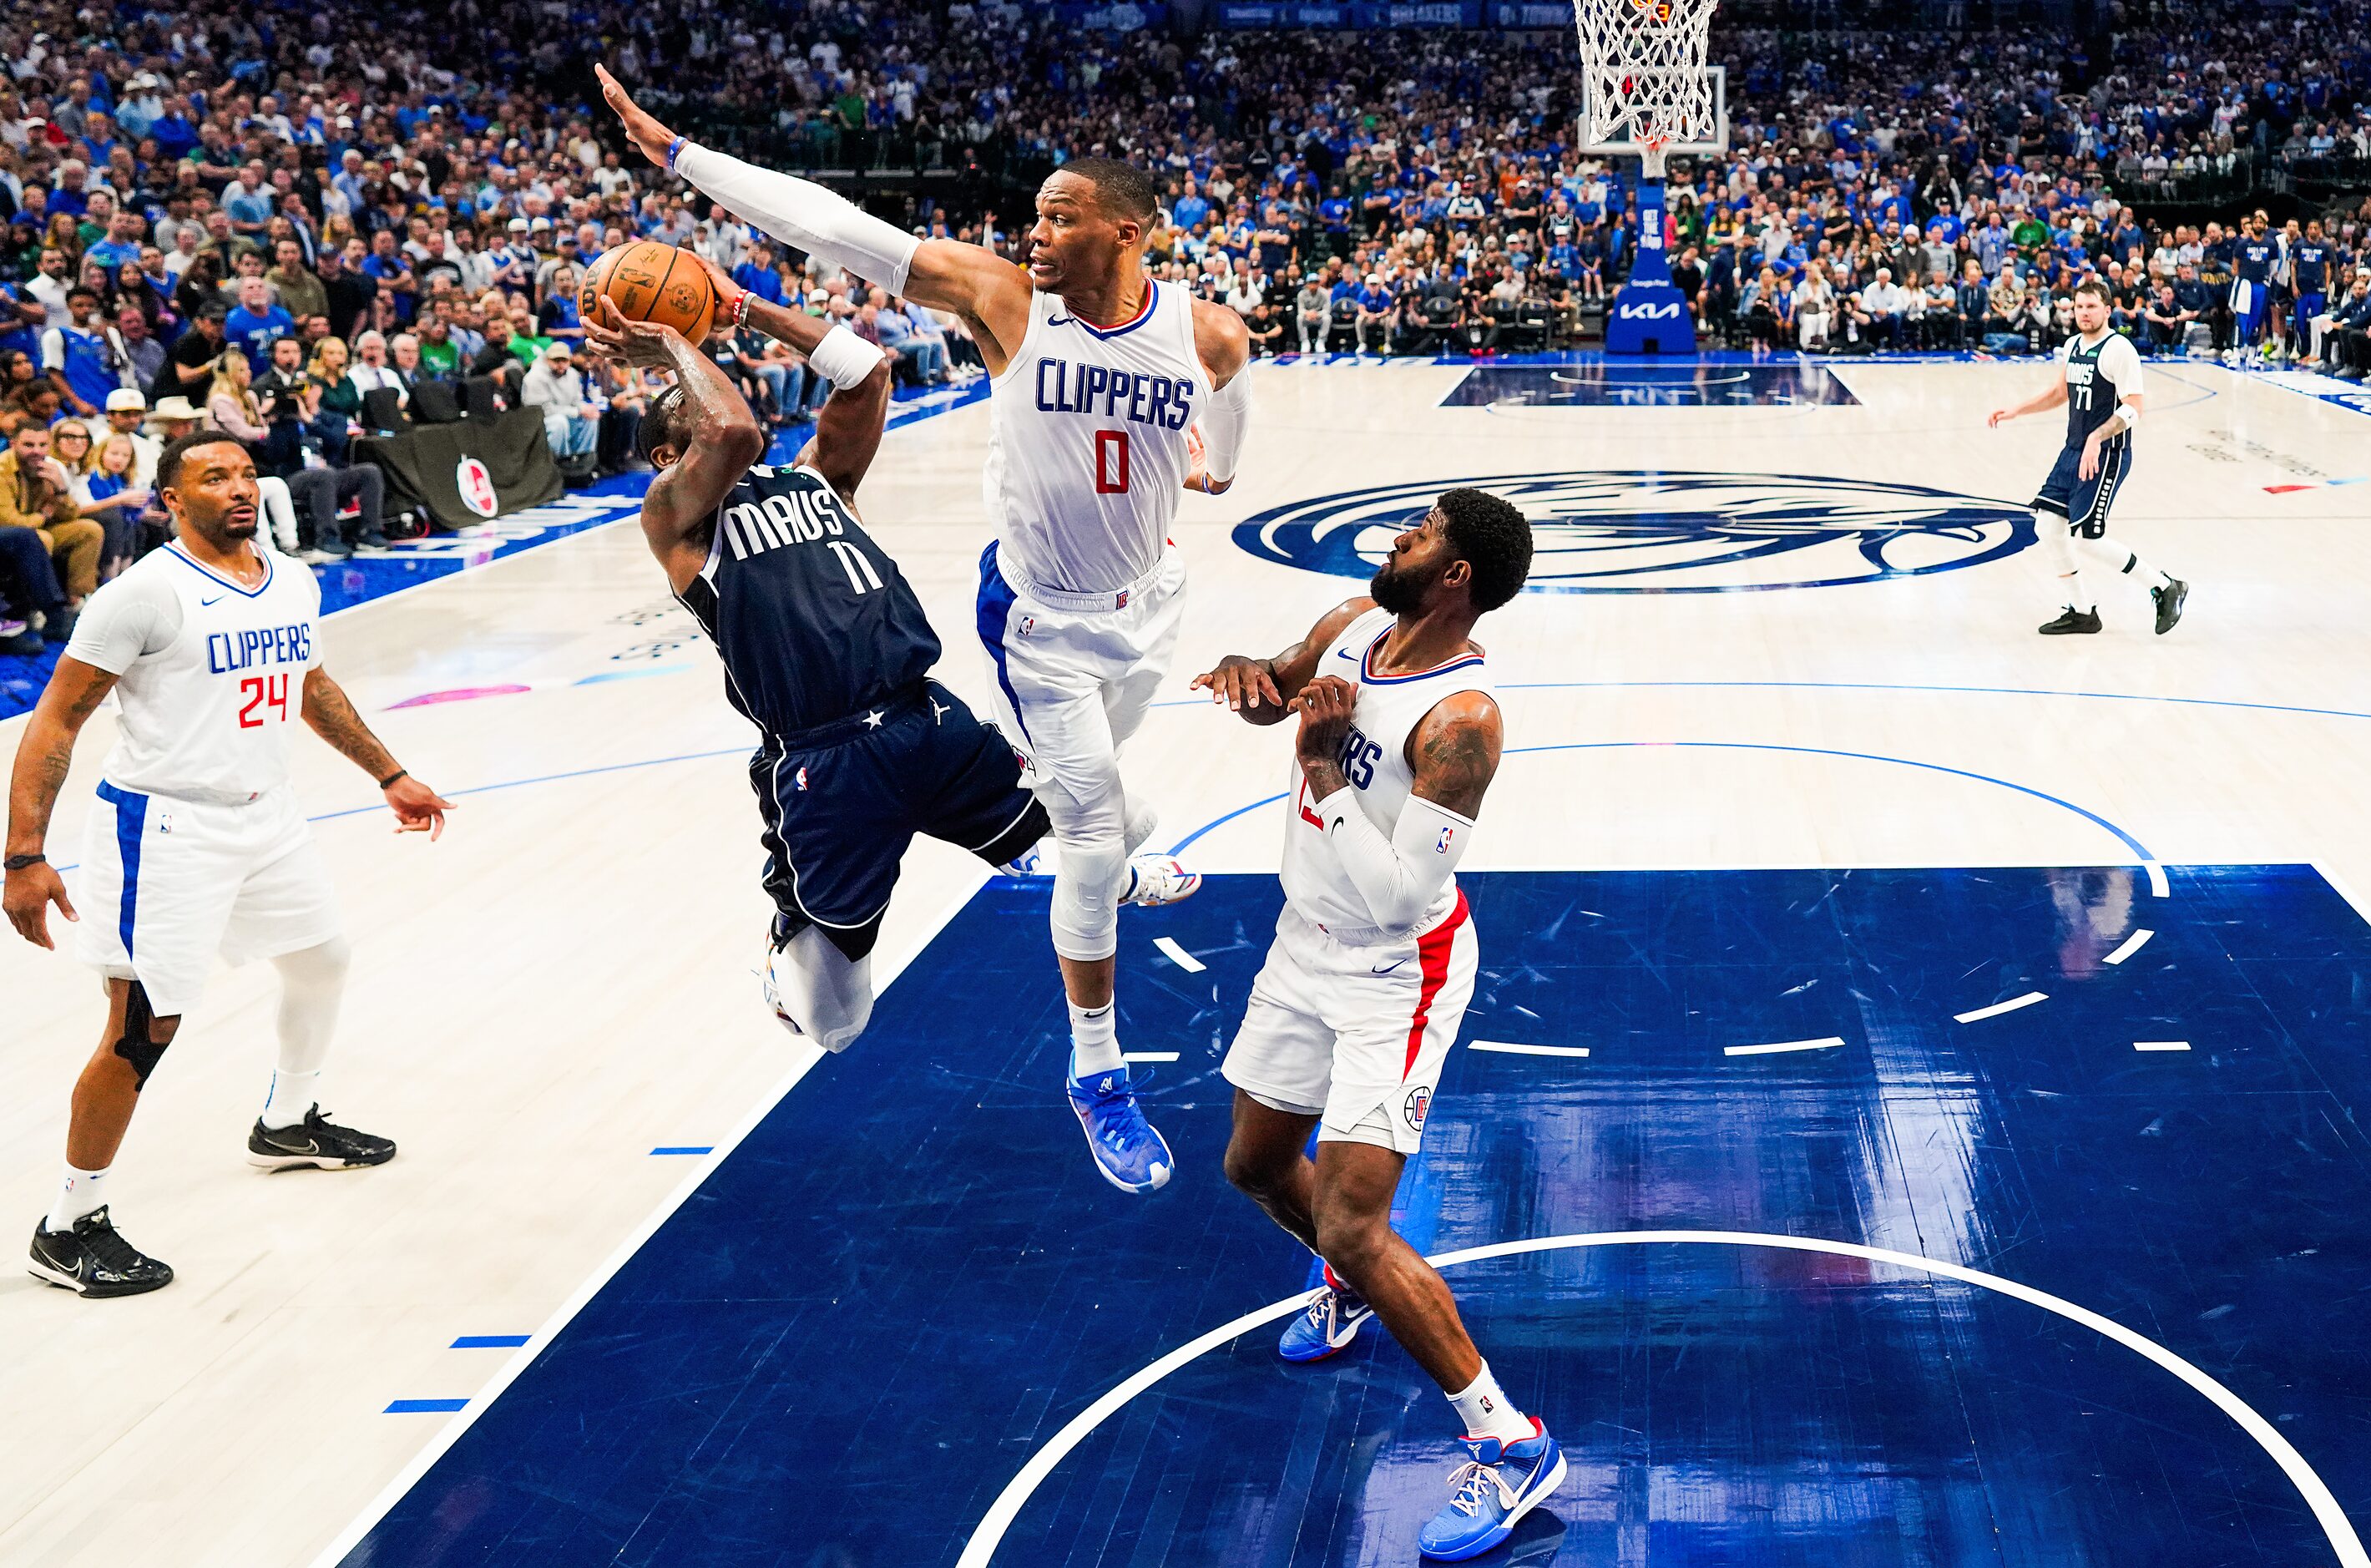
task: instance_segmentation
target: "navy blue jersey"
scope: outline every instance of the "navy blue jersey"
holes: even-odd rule
[[[2237,274],[2241,279],[2261,285],[2269,282],[2279,249],[2270,236],[2261,238],[2243,238],[2238,246],[2236,261]]]
[[[2139,360],[2130,339],[2111,331],[2094,343],[2087,344],[2080,335],[2069,339],[2062,354],[2062,367],[2066,386],[2068,416],[2066,450],[2079,451],[2092,433],[2118,412],[2121,398],[2139,389]],[[2131,434],[2128,429],[2103,442],[2103,450],[2129,447]]]
[[[679,598],[716,645],[724,665],[729,702],[770,737],[794,736],[846,718],[915,689],[939,656],[940,646],[919,602],[895,563],[873,540],[823,476],[812,469],[754,466],[718,508],[709,562]]]
[[[2299,295],[2316,295],[2326,293],[2331,248],[2326,241],[2306,238],[2298,242],[2292,253],[2294,288]]]

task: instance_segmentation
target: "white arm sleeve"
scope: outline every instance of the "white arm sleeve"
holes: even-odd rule
[[[1223,386],[1215,390],[1201,421],[1205,445],[1205,469],[1211,481],[1224,482],[1234,479],[1243,438],[1248,429],[1251,402],[1248,363]]]
[[[1357,806],[1352,789],[1345,786],[1314,807],[1325,826],[1326,840],[1379,925],[1386,930],[1405,930],[1420,919],[1449,881],[1472,835],[1474,821],[1420,796],[1408,796],[1389,842]]]
[[[102,586],[86,603],[66,649],[66,656],[119,677],[142,656],[165,651],[179,634],[184,618],[179,598],[156,573],[131,574]]]
[[[719,152],[687,143],[676,157],[674,170],[722,205],[781,240],[838,264],[902,296],[918,240],[821,185],[789,175],[762,169]]]

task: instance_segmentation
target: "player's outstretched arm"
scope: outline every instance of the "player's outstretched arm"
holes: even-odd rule
[[[5,854],[8,858],[42,855],[53,807],[70,769],[74,747],[82,727],[117,681],[118,676],[69,656],[61,657],[28,723],[12,770]],[[7,871],[0,901],[11,924],[27,940],[46,948],[54,947],[47,928],[47,907],[53,902],[68,921],[78,920],[58,872],[45,860]]]
[[[1188,689],[1209,689],[1214,703],[1224,703],[1249,723],[1265,726],[1281,722],[1290,711],[1281,692],[1299,691],[1309,683],[1318,664],[1345,627],[1373,606],[1374,600],[1363,597],[1351,598],[1322,617],[1304,639],[1271,658],[1256,659],[1242,656],[1227,656],[1213,669],[1194,679]]]
[[[1223,494],[1233,482],[1243,445],[1249,429],[1251,407],[1249,378],[1243,373],[1250,358],[1250,338],[1245,321],[1230,306],[1197,300],[1193,304],[1193,323],[1197,352],[1215,389],[1200,422],[1200,448],[1185,481],[1185,488],[1210,494]]]
[[[745,399],[714,364],[669,326],[629,320],[606,296],[596,317],[584,320],[585,342],[596,351],[622,365],[673,372],[689,410],[690,428],[678,459],[657,475],[644,495],[641,518],[646,540],[676,591],[681,593],[704,565],[708,549],[706,531],[721,504],[766,449],[767,436]]]
[[[2066,387],[2063,376],[2054,377],[2048,389],[2022,403],[1995,410],[1988,418],[1988,426],[1994,427],[2014,419],[2060,407],[2067,401]]]
[[[821,473],[843,500],[850,503],[875,456],[884,433],[893,389],[890,362],[878,344],[866,342],[843,325],[829,325],[818,318],[769,302],[740,287],[720,267],[702,259],[719,296],[721,313],[794,349],[807,358],[809,369],[831,381],[835,389],[817,420],[816,432],[794,460]]]
[[[445,812],[457,807],[408,773],[365,724],[338,683],[319,666],[308,670],[304,680],[302,711],[305,721],[319,737],[376,781],[398,820],[397,832],[427,830],[433,842],[441,836]]]
[[[1025,333],[1031,301],[1031,285],[1017,268],[982,247],[948,240],[919,240],[817,183],[758,167],[682,139],[635,103],[605,67],[596,66],[604,95],[637,147],[653,162],[679,175],[719,203],[784,242],[845,268],[898,296],[961,314],[972,325],[993,370],[999,370]]]
[[[1409,737],[1415,783],[1388,840],[1365,814],[1340,764],[1339,753],[1350,729],[1357,690],[1342,679],[1326,675],[1310,682],[1293,702],[1301,720],[1296,748],[1315,815],[1333,852],[1381,928],[1409,928],[1431,908],[1466,850],[1483,796],[1494,776],[1501,748],[1501,724],[1496,703],[1481,691],[1456,693],[1435,706]]]

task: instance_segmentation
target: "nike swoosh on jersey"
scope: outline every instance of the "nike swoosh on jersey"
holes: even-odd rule
[[[1388,975],[1405,963],[1407,958],[1404,958],[1388,965],[1378,967],[1371,967],[1371,974],[1377,976]]]
[[[212,598],[205,598],[201,600],[202,607],[210,607],[220,602],[225,596],[216,596]]]

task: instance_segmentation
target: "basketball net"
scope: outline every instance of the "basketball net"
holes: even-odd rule
[[[1666,151],[1672,144],[1709,143],[1718,134],[1712,74],[1706,69],[1709,22],[1718,0],[1574,0],[1584,79],[1583,146],[1640,151],[1648,179],[1661,179]]]

